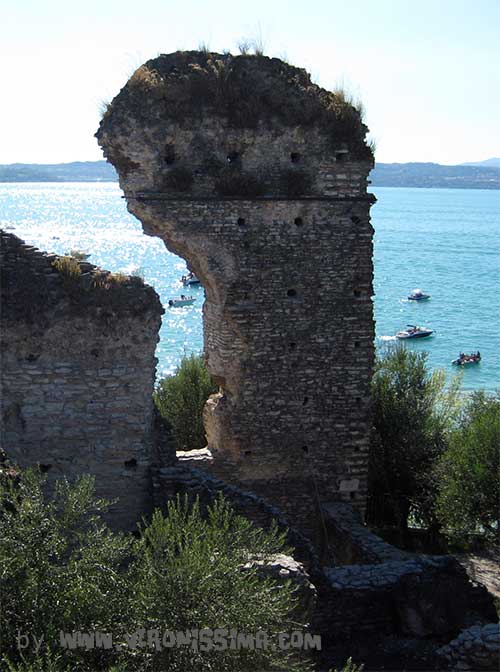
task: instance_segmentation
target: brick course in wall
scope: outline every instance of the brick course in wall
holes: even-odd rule
[[[363,512],[366,496],[367,456],[371,421],[369,391],[372,369],[374,329],[372,306],[372,229],[369,212],[374,197],[366,193],[368,173],[374,161],[363,139],[367,130],[353,108],[311,83],[306,73],[274,59],[179,52],[152,60],[139,69],[109,107],[97,135],[107,157],[117,168],[130,212],[140,219],[147,234],[161,237],[170,250],[184,257],[207,291],[203,312],[205,352],[209,368],[222,390],[208,402],[204,419],[213,460],[209,468],[216,476],[255,492],[280,508],[290,521],[314,539],[321,535],[319,503],[334,500],[348,501]],[[222,94],[218,89],[223,71],[226,78]],[[273,99],[274,91],[283,91],[283,101]],[[194,90],[203,92],[189,102]]]
[[[97,496],[119,500],[110,510],[110,520],[117,528],[134,529],[137,521],[151,509],[152,497],[149,468],[152,460],[152,395],[156,362],[155,349],[163,309],[155,292],[136,278],[111,275],[87,263],[77,264],[81,272],[72,280],[52,266],[59,257],[42,253],[13,235],[2,232],[1,393],[1,440],[8,457],[22,467],[40,465],[50,481],[63,475],[71,479],[85,473],[95,475]]]

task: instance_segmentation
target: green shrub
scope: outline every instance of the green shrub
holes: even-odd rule
[[[61,656],[54,653],[53,655],[49,648],[43,655],[36,655],[33,660],[30,661],[26,660],[18,663],[14,663],[8,659],[4,659],[5,666],[5,672],[73,672],[74,668],[72,664],[64,664]]]
[[[190,450],[203,448],[206,444],[206,438],[203,423],[203,409],[209,395],[217,391],[217,387],[212,380],[201,357],[194,354],[183,357],[181,363],[173,376],[169,376],[160,381],[154,396],[155,402],[161,415],[167,420],[173,430],[177,450]]]
[[[369,523],[379,525],[393,525],[405,530],[411,514],[414,521],[427,527],[438,527],[435,506],[437,486],[434,465],[447,446],[447,436],[458,410],[458,393],[459,379],[455,379],[448,390],[445,386],[446,380],[443,372],[429,373],[426,362],[426,353],[417,353],[399,345],[377,360],[372,385],[374,428],[369,467]]]
[[[341,670],[336,669],[331,671],[334,672],[363,672],[364,668],[364,665],[359,665],[355,664],[352,660],[352,658],[349,658]]]
[[[135,558],[131,571],[134,588],[134,619],[148,629],[170,630],[233,628],[240,633],[253,633],[264,629],[269,635],[269,648],[262,650],[194,651],[188,647],[166,649],[151,656],[152,669],[197,671],[208,670],[261,670],[286,669],[276,665],[288,660],[286,652],[272,651],[279,633],[292,627],[290,615],[294,607],[293,590],[289,584],[278,585],[276,581],[259,576],[257,568],[243,568],[252,557],[267,558],[277,553],[286,552],[284,536],[273,529],[267,532],[255,527],[247,520],[234,514],[222,497],[209,508],[207,517],[203,517],[197,502],[192,507],[179,500],[169,503],[167,517],[157,511],[135,547]],[[296,669],[289,660],[286,670]]]
[[[48,501],[42,492],[42,477],[34,472],[24,472],[18,480],[0,484],[0,591],[2,606],[0,613],[0,639],[2,643],[2,653],[17,662],[16,636],[18,632],[39,638],[43,635],[43,647],[39,654],[44,657],[44,667],[32,669],[60,669],[45,647],[49,646],[53,650],[59,646],[59,632],[100,630],[108,630],[114,633],[123,631],[127,615],[127,579],[121,570],[131,551],[132,542],[121,534],[111,533],[100,517],[107,505],[94,497],[92,479],[88,476],[82,477],[71,487],[65,480],[56,482],[53,498]],[[86,658],[89,668],[99,669],[103,662],[103,651],[97,650],[87,652]],[[35,651],[26,649],[27,662],[36,663]]]
[[[202,513],[197,502],[191,505],[186,500],[168,503],[167,516],[156,510],[149,525],[143,526],[138,539],[111,532],[101,520],[105,504],[95,499],[90,477],[80,478],[74,486],[60,480],[51,499],[43,494],[41,475],[27,471],[15,482],[0,483],[0,593],[3,601],[0,616],[1,661],[9,672],[65,672],[69,670],[123,672],[166,670],[198,672],[297,669],[285,651],[237,649],[203,651],[189,645],[161,649],[150,646],[123,649],[66,649],[60,646],[60,632],[110,632],[113,645],[141,640],[141,629],[164,631],[177,632],[206,628],[226,628],[250,635],[265,629],[270,645],[276,643],[278,634],[301,625],[290,620],[296,606],[291,584],[262,577],[248,561],[257,557],[264,562],[274,554],[288,552],[283,534],[254,527],[248,520],[234,514],[222,497]],[[21,651],[16,648],[17,632],[43,639],[39,651],[32,645]]]
[[[441,457],[437,469],[440,489],[438,502],[439,516],[447,532],[454,537],[461,537],[472,532],[481,532],[491,541],[500,540],[500,509],[499,504],[500,482],[500,392],[489,396],[482,391],[472,394],[466,403],[457,429],[451,435],[448,449]]]

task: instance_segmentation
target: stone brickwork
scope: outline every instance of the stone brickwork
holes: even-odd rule
[[[411,560],[391,561],[373,565],[353,565],[324,569],[332,589],[327,601],[331,632],[339,638],[357,636],[362,632],[372,632],[416,638],[452,636],[463,628],[473,623],[486,623],[497,618],[492,598],[484,587],[470,581],[465,571],[451,556],[417,556]]]
[[[406,560],[416,556],[415,554],[400,550],[382,539],[363,524],[358,510],[345,503],[338,502],[322,505],[322,512],[326,530],[327,548],[327,555],[337,565],[357,565],[372,564]]]
[[[367,177],[374,160],[364,141],[366,130],[356,110],[342,99],[312,84],[307,73],[274,58],[179,52],[150,61],[138,70],[108,108],[97,135],[106,156],[117,168],[130,212],[140,219],[147,234],[161,237],[170,250],[184,257],[205,286],[204,341],[209,370],[220,385],[220,392],[207,403],[205,421],[214,475],[253,491],[279,507],[290,521],[315,540],[321,535],[319,502],[348,501],[363,511],[366,495],[367,455],[371,420],[369,390],[372,367],[374,330],[372,310],[372,231],[369,212],[373,197],[367,194]]]
[[[475,672],[498,671],[500,667],[500,624],[489,624],[482,626],[474,626],[465,630],[456,638],[437,652],[441,660],[445,664],[447,669],[459,672]]]
[[[119,527],[131,530],[151,506],[150,464],[152,460],[152,395],[156,363],[155,348],[163,309],[155,292],[138,278],[109,274],[88,263],[72,261],[64,270],[55,269],[56,255],[44,254],[9,233],[2,233],[1,392],[1,442],[9,458],[22,467],[40,465],[50,480],[64,475],[70,479],[87,472],[95,476],[98,496],[119,500],[110,511],[110,522]]]

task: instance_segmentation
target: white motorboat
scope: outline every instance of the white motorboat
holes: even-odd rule
[[[180,298],[169,299],[168,303],[169,307],[181,307],[193,305],[196,300],[194,297],[181,295]]]
[[[396,338],[401,339],[409,339],[429,337],[434,333],[433,330],[428,329],[423,327],[419,327],[415,325],[407,325],[407,330],[402,330],[396,333]]]
[[[190,272],[186,275],[182,276],[181,280],[184,286],[192,286],[201,284],[201,282],[193,272]]]
[[[419,301],[426,300],[430,298],[430,294],[425,294],[421,289],[417,288],[415,288],[410,294],[407,298],[412,301]]]

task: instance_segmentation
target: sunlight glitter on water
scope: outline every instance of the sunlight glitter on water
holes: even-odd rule
[[[500,191],[376,188],[378,201],[372,209],[372,220],[375,228],[374,279],[377,344],[382,348],[394,341],[394,334],[409,324],[427,326],[435,331],[435,338],[406,343],[407,347],[429,353],[429,364],[455,374],[451,362],[461,352],[482,351],[482,363],[464,370],[464,387],[493,389],[500,384],[500,330],[498,288],[500,281],[500,266],[498,262]],[[77,249],[91,254],[89,261],[112,271],[130,272],[139,268],[146,282],[154,286],[166,308],[160,333],[158,375],[174,371],[183,354],[202,351],[203,343],[202,320],[203,288],[190,288],[189,293],[196,296],[197,302],[189,307],[168,309],[168,300],[184,292],[180,279],[186,271],[185,262],[168,251],[161,240],[144,235],[140,223],[128,213],[118,185],[114,183],[78,183],[4,184],[0,185],[0,225],[41,249],[61,254]],[[429,302],[408,301],[406,297],[413,287],[420,287],[433,296]]]

